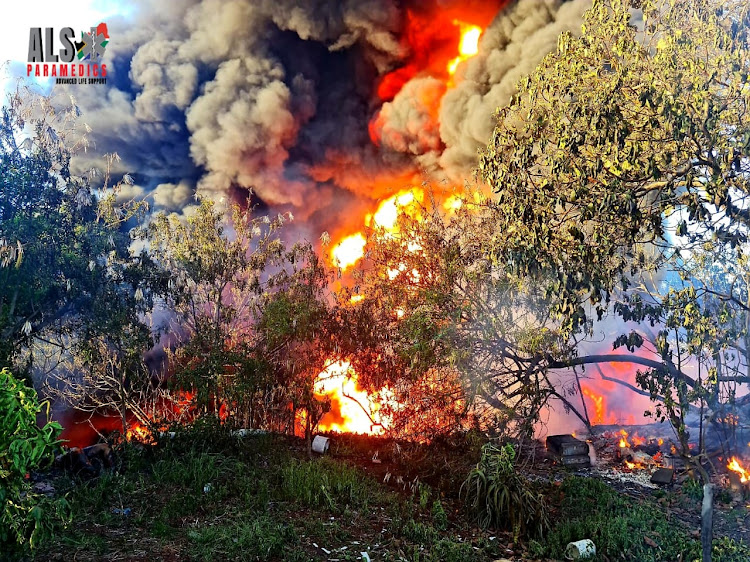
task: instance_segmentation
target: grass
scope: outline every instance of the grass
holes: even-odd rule
[[[696,560],[700,558],[700,542],[668,516],[668,512],[651,500],[630,498],[619,493],[600,480],[572,477],[565,480],[560,487],[561,500],[558,523],[544,539],[535,545],[535,553],[562,559],[567,543],[589,537],[597,547],[597,560],[623,559],[650,562],[672,560]],[[714,562],[747,562],[750,552],[745,545],[726,539],[716,539],[714,549]],[[688,487],[687,494],[693,493]],[[658,546],[648,545],[649,541]]]
[[[198,560],[212,561],[217,559],[246,560],[270,560],[280,557],[290,550],[295,548],[298,540],[294,529],[264,515],[253,519],[244,521],[220,522],[216,524],[189,531],[188,536],[191,543],[191,556]]]
[[[293,438],[257,436],[236,439],[212,425],[203,425],[152,448],[126,447],[120,454],[124,468],[120,474],[105,473],[90,482],[61,479],[55,483],[58,490],[66,491],[73,511],[73,523],[55,535],[55,540],[37,553],[35,560],[183,560],[199,562],[213,560],[362,560],[360,552],[367,552],[372,560],[423,562],[490,561],[505,557],[517,560],[561,559],[567,542],[585,537],[594,540],[601,560],[676,560],[681,552],[685,562],[695,560],[699,541],[667,516],[667,509],[656,502],[679,501],[665,492],[650,500],[634,500],[593,479],[569,478],[550,495],[554,518],[553,530],[534,541],[513,545],[514,554],[506,551],[514,536],[477,528],[452,487],[460,479],[436,473],[427,452],[421,462],[433,478],[428,485],[417,473],[402,473],[404,484],[382,482],[386,470],[395,470],[395,460],[387,468],[371,462],[372,449],[383,444],[343,443],[336,456],[308,459],[302,442]],[[730,562],[750,559],[746,546],[721,537],[715,545],[715,561]],[[657,550],[642,541],[646,535],[658,544]],[[458,464],[446,464],[441,456],[440,463],[452,471]],[[477,459],[471,458],[461,466],[471,466]],[[415,449],[409,459],[419,458]]]
[[[485,540],[489,533],[472,528],[468,520],[449,517],[456,507],[440,500],[440,493],[423,482],[411,488],[383,484],[380,477],[367,476],[360,467],[329,457],[308,459],[302,441],[284,437],[252,436],[237,440],[209,425],[182,434],[153,448],[126,447],[120,454],[124,468],[121,473],[105,473],[89,482],[60,479],[56,487],[67,491],[73,512],[73,524],[59,532],[53,542],[37,553],[36,560],[99,560],[111,558],[122,560],[164,559],[169,560],[326,560],[330,557],[361,561],[360,552],[367,552],[373,560],[495,560],[499,552],[496,545]],[[149,555],[133,552],[133,543]],[[128,516],[116,510],[129,509]]]
[[[333,512],[341,512],[346,506],[366,511],[371,504],[383,503],[392,498],[387,498],[376,483],[367,478],[363,478],[360,472],[354,468],[326,458],[309,461],[292,460],[282,468],[281,474],[282,480],[281,489],[286,498],[314,508],[326,508]]]

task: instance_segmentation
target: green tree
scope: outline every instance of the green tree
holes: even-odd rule
[[[29,473],[50,462],[57,448],[57,438],[62,428],[55,422],[46,422],[41,428],[37,423],[37,417],[45,412],[44,405],[39,403],[36,392],[17,379],[5,368],[0,373],[0,545],[4,556],[19,555],[39,546],[40,542],[50,533],[54,525],[65,520],[67,516],[67,504],[64,499],[50,500],[46,496],[33,491],[29,479]]]
[[[691,405],[715,407],[733,394],[733,385],[748,382],[747,328],[748,318],[747,259],[750,129],[747,118],[750,8],[741,1],[642,2],[643,23],[635,25],[629,6],[621,0],[597,0],[586,15],[580,38],[562,34],[557,47],[524,82],[509,107],[498,110],[496,131],[480,159],[479,174],[498,194],[496,231],[491,244],[495,259],[529,281],[543,284],[564,334],[576,342],[593,333],[597,322],[610,314],[638,324],[638,329],[615,338],[614,347],[640,348],[638,356],[625,353],[602,356],[548,356],[542,368],[620,360],[646,367],[637,379],[662,404],[661,411],[675,425],[685,457],[702,473],[704,482],[703,557],[711,558],[711,486],[699,460],[687,448],[685,417]]]
[[[0,118],[0,245],[4,267],[0,271],[0,366],[15,366],[28,373],[39,345],[55,345],[59,355],[92,353],[87,344],[98,337],[117,338],[123,329],[139,331],[141,344],[148,339],[148,331],[137,315],[147,309],[148,303],[137,298],[142,280],[141,263],[129,253],[130,238],[125,227],[129,221],[139,219],[144,205],[133,201],[122,203],[118,197],[121,187],[133,181],[128,175],[113,185],[108,171],[117,156],[109,156],[104,174],[97,178],[93,171],[85,177],[71,173],[71,159],[86,141],[70,125],[78,110],[73,104],[60,108],[54,100],[24,90],[9,98]]]
[[[178,385],[196,391],[197,404],[207,413],[227,413],[233,422],[248,427],[265,427],[294,432],[295,406],[301,405],[309,412],[312,407],[313,371],[322,369],[323,362],[316,350],[328,309],[325,299],[326,274],[310,245],[301,241],[288,249],[278,235],[290,216],[252,218],[251,213],[233,205],[229,223],[209,199],[204,199],[194,213],[183,220],[176,216],[157,215],[148,226],[149,251],[154,261],[169,278],[163,304],[173,315],[172,324],[180,342],[170,354]]]

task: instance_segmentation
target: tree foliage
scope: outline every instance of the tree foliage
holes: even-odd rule
[[[54,344],[61,355],[67,352],[90,354],[90,362],[96,362],[94,350],[87,347],[88,342],[99,337],[114,337],[125,329],[138,332],[142,351],[149,335],[138,316],[147,305],[137,299],[141,277],[140,265],[129,253],[130,238],[123,226],[132,219],[136,220],[144,208],[141,203],[118,200],[120,186],[133,182],[126,174],[119,183],[112,184],[109,169],[117,156],[109,156],[103,177],[93,170],[84,177],[71,172],[71,159],[77,150],[85,146],[85,141],[71,125],[77,109],[73,101],[66,107],[60,107],[56,101],[27,91],[13,95],[2,109],[0,121],[0,247],[4,266],[0,273],[0,365],[30,368],[36,347],[41,343]]]
[[[687,447],[686,417],[692,405],[717,409],[736,394],[736,384],[748,382],[748,313],[747,266],[750,182],[750,139],[748,71],[750,10],[746,2],[699,0],[691,2],[646,1],[638,13],[624,0],[597,0],[586,14],[580,38],[562,34],[557,49],[524,81],[510,106],[499,110],[493,137],[480,159],[479,174],[497,193],[497,226],[491,249],[496,259],[532,282],[543,283],[564,334],[576,341],[594,334],[597,322],[610,314],[637,325],[633,332],[614,338],[613,347],[627,346],[634,362],[646,367],[636,380],[660,404],[656,412],[674,423],[685,458],[702,470]],[[602,356],[548,358],[547,367],[608,361]],[[710,543],[704,526],[704,557],[710,557]]]
[[[309,412],[316,406],[312,390],[315,375],[321,370],[324,360],[318,351],[329,309],[325,296],[327,275],[310,245],[302,241],[288,248],[279,236],[283,224],[292,218],[287,215],[253,218],[251,210],[244,211],[238,206],[233,207],[229,224],[211,201],[204,199],[194,213],[186,218],[158,214],[150,223],[147,233],[150,257],[167,278],[163,304],[173,316],[171,323],[179,340],[171,353],[172,365],[178,385],[197,391],[197,402],[201,410],[230,415],[233,421],[247,427],[270,427],[293,432],[297,405]]]
[[[663,265],[671,255],[670,234],[684,234],[694,244],[712,241],[729,246],[741,255],[747,235],[747,156],[749,135],[747,127],[747,7],[740,2],[643,3],[643,32],[631,25],[632,14],[624,2],[596,2],[586,15],[581,38],[561,35],[557,53],[548,56],[524,82],[510,106],[498,111],[498,124],[480,162],[479,173],[499,194],[496,256],[523,273],[545,272],[555,276],[548,289],[562,295],[556,309],[574,330],[584,324],[590,315],[583,304],[590,303],[598,315],[604,314],[614,289],[632,287],[635,277]]]
[[[36,547],[51,530],[56,522],[61,522],[66,516],[66,503],[64,499],[49,500],[46,496],[33,491],[29,479],[30,472],[51,461],[57,446],[56,439],[62,428],[55,422],[46,422],[41,428],[37,423],[37,417],[45,412],[44,406],[40,404],[35,391],[16,378],[5,368],[0,373],[0,544],[4,556],[12,556]]]
[[[397,430],[409,435],[427,437],[478,423],[495,431],[529,435],[549,397],[558,393],[546,370],[529,368],[528,358],[561,353],[557,322],[548,314],[545,296],[532,285],[524,285],[504,265],[493,261],[485,247],[494,230],[495,220],[492,202],[469,192],[459,210],[449,212],[432,200],[401,214],[396,232],[371,231],[367,245],[368,263],[359,271],[356,288],[362,299],[351,305],[351,292],[340,294],[342,327],[338,339],[363,383],[374,389],[390,387],[399,406],[392,412]]]
[[[645,2],[641,29],[631,24],[633,15],[624,1],[597,1],[586,16],[581,37],[561,36],[556,54],[549,55],[525,81],[511,105],[498,111],[498,124],[480,162],[479,174],[498,193],[497,226],[492,248],[496,260],[511,265],[513,271],[544,283],[546,294],[554,297],[553,311],[568,334],[592,334],[594,322],[613,312],[626,321],[640,323],[639,332],[615,338],[614,344],[652,353],[654,360],[641,382],[666,401],[675,416],[705,392],[686,396],[687,389],[698,389],[709,381],[708,395],[719,398],[718,382],[747,382],[747,257],[750,130],[747,119],[748,8],[743,2]]]

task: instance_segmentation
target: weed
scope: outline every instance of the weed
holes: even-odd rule
[[[542,495],[533,491],[527,481],[515,471],[514,465],[515,451],[510,443],[501,448],[491,444],[483,446],[481,460],[470,473],[461,488],[461,492],[479,524],[484,527],[494,526],[512,529],[515,534],[541,535],[549,528],[548,511],[547,505]]]
[[[722,537],[713,541],[713,560],[716,562],[747,562],[750,556],[750,550],[746,544],[742,541],[735,541],[726,537]]]
[[[228,524],[205,527],[190,531],[187,536],[193,544],[196,557],[202,560],[215,560],[219,558],[229,558],[233,560],[267,560],[281,557],[287,549],[293,551],[297,538],[293,529],[266,516],[262,516],[250,521],[232,522]]]
[[[429,503],[430,498],[431,494],[431,491],[429,486],[421,482],[417,484],[417,488],[419,495],[419,501],[421,509],[426,509]]]
[[[475,554],[472,545],[464,542],[457,542],[448,538],[444,538],[435,543],[431,551],[431,559],[436,561],[445,562],[464,562],[475,558]]]
[[[366,510],[370,504],[378,499],[374,483],[365,478],[354,468],[324,458],[318,460],[306,462],[292,461],[282,468],[282,490],[285,497],[292,500],[298,501],[311,507],[324,507],[332,511],[341,511],[347,506]]]
[[[153,479],[158,484],[176,484],[187,487],[195,494],[202,494],[206,484],[217,480],[222,471],[222,457],[214,454],[203,453],[196,456],[177,457],[167,458],[157,461],[153,467]]]
[[[432,510],[432,516],[434,527],[441,531],[446,530],[448,525],[448,520],[447,515],[439,499],[433,503]]]
[[[683,485],[682,490],[684,494],[690,498],[695,501],[702,501],[703,495],[703,487],[700,481],[696,479],[688,479]]]
[[[411,541],[421,545],[430,545],[438,539],[438,533],[436,529],[423,523],[409,519],[405,524],[402,531],[404,537]]]
[[[541,543],[533,539],[528,542],[528,553],[531,558],[535,559],[539,559],[543,557],[545,553],[545,547]]]

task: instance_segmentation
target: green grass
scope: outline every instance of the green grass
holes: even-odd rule
[[[424,562],[487,562],[504,557],[519,559],[519,549],[513,557],[504,549],[513,536],[477,528],[457,496],[437,484],[443,477],[408,488],[384,484],[350,461],[366,466],[371,448],[360,442],[346,461],[330,456],[308,459],[302,442],[282,437],[254,436],[240,440],[218,433],[215,426],[198,427],[152,448],[127,447],[121,454],[124,470],[118,474],[105,473],[90,482],[61,479],[55,486],[68,494],[74,522],[57,533],[52,543],[37,553],[36,560],[65,559],[87,560],[128,559],[135,543],[155,559],[203,560],[289,560],[293,562],[334,559],[360,561],[360,551],[367,551],[373,560]],[[568,541],[592,537],[599,553],[613,560],[676,560],[679,553],[685,552],[684,562],[693,562],[699,542],[666,517],[668,509],[652,501],[632,500],[594,479],[568,478],[549,499],[555,506],[555,524],[551,532],[527,546],[527,559],[560,558]],[[749,560],[747,546],[723,538],[716,541],[715,561],[734,562]],[[647,535],[659,544],[658,553],[642,542]],[[661,495],[661,502],[681,499],[670,492]],[[131,508],[130,516],[115,513],[112,509]],[[204,493],[204,486],[211,482],[211,491]],[[742,513],[727,513],[738,520]]]
[[[366,511],[370,505],[383,502],[388,494],[383,493],[377,483],[363,476],[359,470],[327,458],[322,458],[311,461],[292,461],[283,467],[281,472],[282,482],[281,487],[284,497],[314,508],[325,508],[333,512],[342,512],[347,506]]]
[[[227,559],[245,561],[268,560],[280,557],[286,552],[295,550],[297,543],[297,536],[293,529],[266,516],[243,521],[223,522],[188,531],[188,537],[191,543],[191,554],[195,559],[209,561],[220,559]]]
[[[212,424],[195,427],[152,448],[126,447],[121,453],[122,473],[105,473],[90,482],[67,480],[65,484],[73,511],[73,524],[59,532],[56,539],[35,558],[43,561],[63,554],[86,560],[128,556],[136,539],[159,558],[161,551],[184,560],[327,560],[323,546],[341,560],[361,560],[359,551],[370,551],[373,559],[437,561],[492,560],[496,552],[483,548],[489,554],[477,558],[468,524],[459,532],[470,538],[461,541],[451,538],[451,524],[438,492],[424,483],[410,491],[390,488],[346,462],[328,457],[307,459],[300,442],[280,437],[256,436],[240,439],[223,434]],[[128,517],[112,510],[116,509],[131,508]]]
[[[669,519],[666,511],[651,500],[641,500],[623,496],[601,481],[589,478],[570,477],[563,482],[560,490],[562,497],[558,522],[550,533],[535,548],[538,554],[542,553],[554,558],[562,558],[566,546],[569,542],[589,538],[596,544],[597,554],[595,560],[618,559],[638,560],[644,562],[676,560],[697,560],[700,556],[700,544],[673,520]],[[746,562],[750,556],[750,551],[742,544],[725,539],[715,541],[714,562]],[[657,544],[657,548],[650,546],[644,541],[645,536]]]

